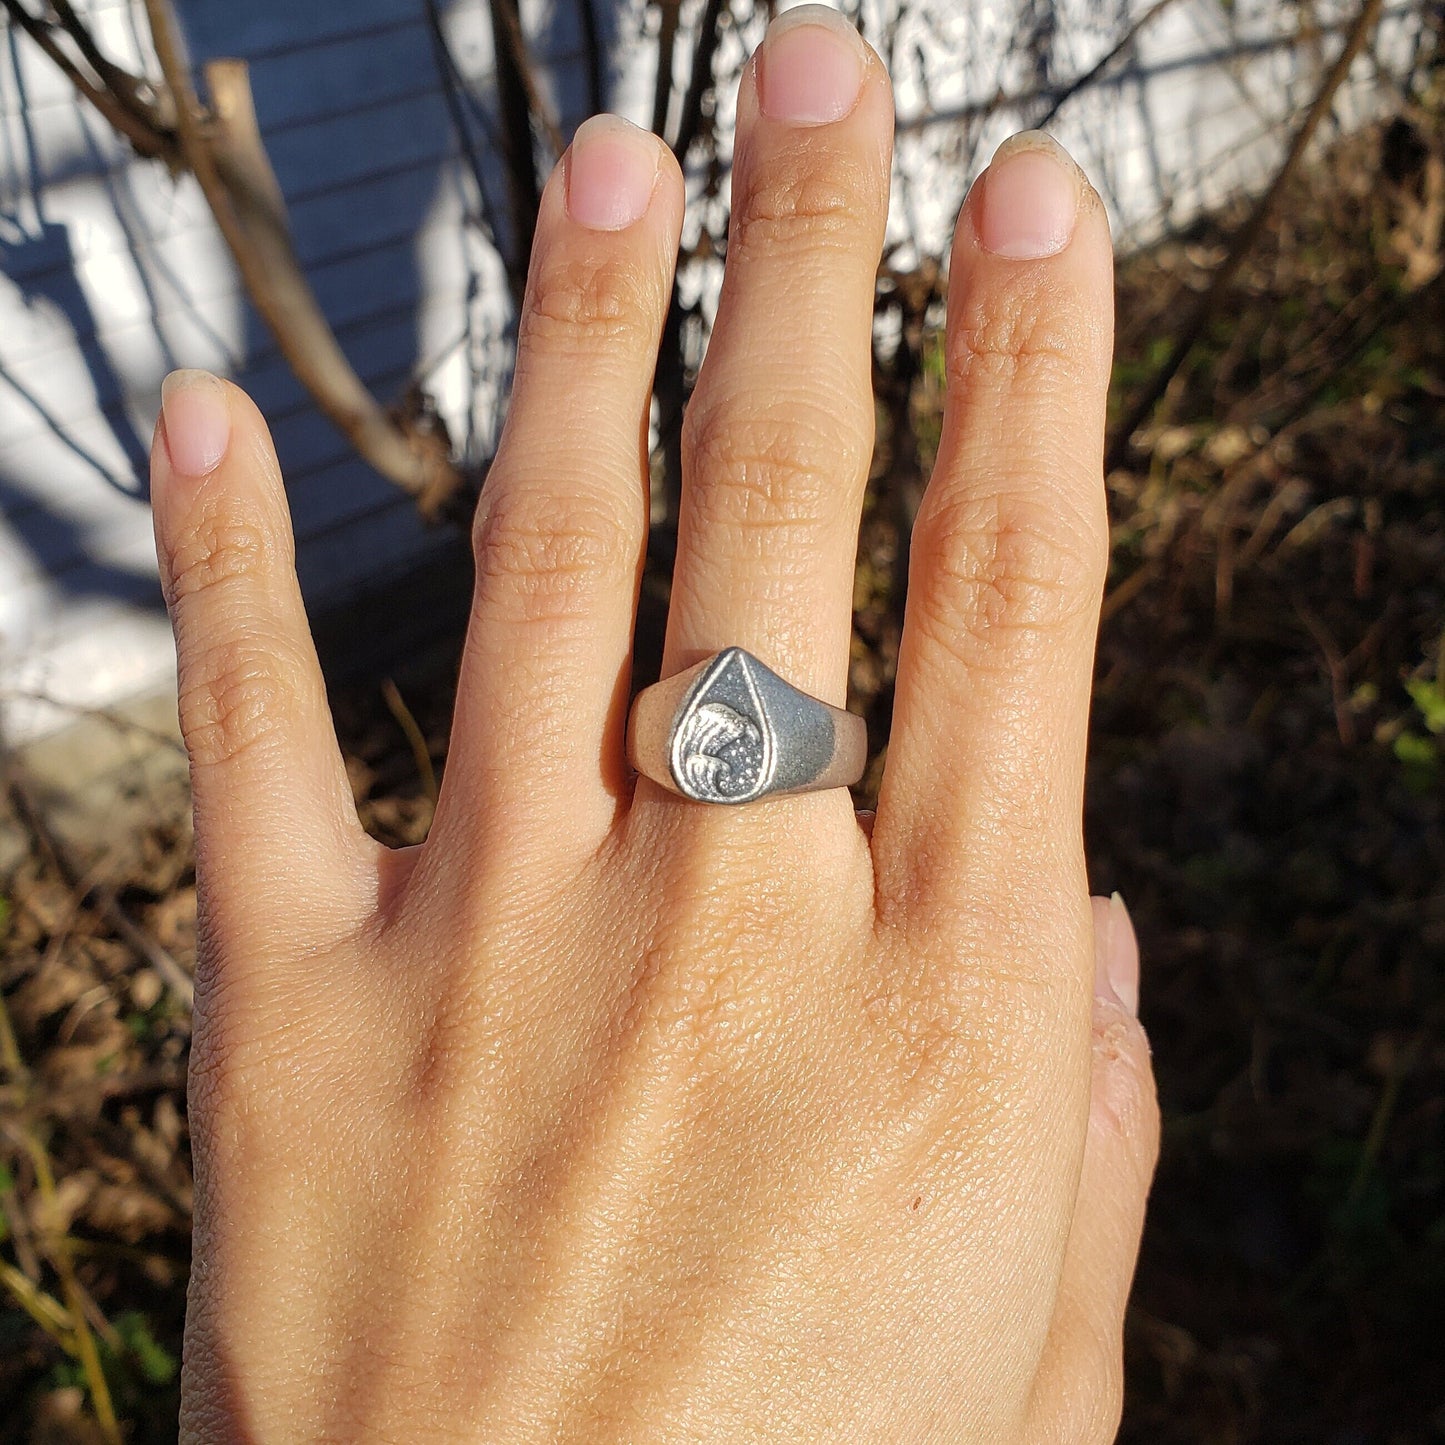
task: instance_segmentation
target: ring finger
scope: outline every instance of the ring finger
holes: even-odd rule
[[[870,342],[874,284],[886,217],[892,134],[892,96],[882,64],[840,14],[809,4],[776,19],[744,77],[739,97],[727,265],[712,340],[683,428],[684,493],[663,670],[667,676],[730,644],[744,646],[806,691],[840,703],[845,693],[852,583],[859,512],[872,446]]]

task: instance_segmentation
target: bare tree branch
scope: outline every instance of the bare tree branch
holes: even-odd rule
[[[684,162],[699,132],[704,102],[714,83],[713,62],[720,34],[724,0],[706,0],[694,51],[688,87],[684,95],[673,149],[680,163]]]
[[[140,121],[161,130],[174,129],[174,114],[165,97],[160,96],[149,83],[118,66],[101,52],[85,22],[80,18],[68,0],[48,0],[64,31],[69,34],[83,57],[107,89]]]
[[[429,28],[444,98],[458,143],[478,191],[479,219],[490,244],[501,254],[499,234],[481,155],[476,146],[463,102],[464,80],[447,39],[437,0],[425,0]]]
[[[589,110],[591,114],[599,113],[605,109],[603,70],[604,59],[599,25],[594,0],[577,0],[579,18],[583,36],[586,60]]]
[[[190,170],[196,177],[237,266],[245,290],[272,333],[285,360],[321,410],[375,470],[413,496],[424,515],[434,518],[474,490],[453,462],[443,433],[433,425],[413,425],[405,414],[388,413],[372,397],[347,360],[302,271],[291,240],[284,201],[259,134],[246,66],[238,61],[214,61],[206,70],[214,110],[208,113],[196,98],[180,55],[177,26],[168,0],[144,0],[164,88],[109,62],[69,0],[49,0],[60,24],[35,17],[20,0],[0,0],[10,18],[66,76],[74,88],[141,156],[164,161],[174,174]]]
[[[504,51],[525,97],[527,111],[551,149],[554,157],[560,156],[565,147],[559,124],[544,100],[537,84],[534,67],[522,28],[517,0],[494,0],[492,11],[495,41],[499,42],[499,53]]]
[[[651,129],[665,140],[673,88],[673,69],[676,39],[680,20],[681,0],[659,0],[660,22]]]
[[[1176,0],[1155,0],[1154,4],[1134,21],[1098,62],[1066,85],[1055,94],[1047,109],[1035,124],[1035,128],[1044,129],[1054,121],[1064,106],[1078,94],[1093,85],[1109,68],[1138,38],[1147,27],[1173,4]]]
[[[1233,238],[1227,254],[1188,313],[1167,356],[1120,425],[1106,450],[1106,471],[1122,465],[1130,450],[1132,437],[1152,413],[1203,334],[1228,284],[1233,280],[1257,242],[1279,196],[1294,175],[1317,128],[1329,110],[1340,87],[1379,18],[1384,0],[1364,0],[1337,57],[1293,138],[1284,159],[1271,182]]]
[[[509,204],[512,227],[504,257],[514,304],[520,310],[540,202],[540,190],[533,145],[531,104],[524,56],[520,48],[520,20],[515,0],[488,0],[495,47],[498,98],[501,114],[501,143],[508,184]]]
[[[463,481],[436,436],[404,433],[370,395],[345,357],[300,268],[292,245],[281,192],[260,139],[245,63],[237,61],[213,61],[206,71],[214,106],[209,136],[203,126],[202,111],[183,67],[169,0],[144,0],[158,60],[175,104],[180,155],[199,182],[251,299],[272,332],[287,363],[321,409],[369,464],[415,498],[424,515],[437,517]]]
[[[87,75],[57,41],[53,24],[33,16],[19,0],[0,0],[13,22],[36,43],[71,82],[78,93],[85,99],[144,157],[164,160],[174,171],[179,166],[179,155],[172,138],[140,116],[102,83]]]

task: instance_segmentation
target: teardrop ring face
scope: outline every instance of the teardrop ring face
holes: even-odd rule
[[[745,651],[730,649],[718,655],[701,676],[674,725],[670,761],[673,779],[682,793],[700,802],[743,803],[765,794],[772,780],[776,755],[775,738]]]
[[[634,702],[628,733],[628,756],[633,768],[672,791],[699,803],[732,805],[749,803],[772,795],[851,785],[861,777],[866,758],[866,729],[861,719],[798,690],[745,650],[733,646],[679,675],[644,690]]]

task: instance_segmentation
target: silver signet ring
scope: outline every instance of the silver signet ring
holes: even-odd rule
[[[864,719],[798,690],[741,647],[730,647],[689,669],[643,690],[632,703],[627,742],[628,762],[638,772],[680,795],[704,803],[741,804],[774,795],[849,786],[861,778],[866,763],[867,739]]]

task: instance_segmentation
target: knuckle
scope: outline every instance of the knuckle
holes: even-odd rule
[[[1100,529],[1063,509],[1051,508],[1045,498],[1031,498],[1012,491],[978,495],[955,492],[943,500],[925,501],[912,535],[911,567],[913,575],[927,582],[921,589],[919,623],[934,640],[974,667],[1003,639],[1018,642],[1047,635],[1074,624],[1092,613],[1102,589],[1107,559]]]
[[[659,308],[655,285],[634,266],[623,262],[574,258],[553,259],[536,273],[527,295],[522,324],[526,345],[568,351],[611,348],[640,338],[646,318]]]
[[[792,895],[787,887],[763,885],[755,896],[745,897],[728,888],[702,900],[689,882],[698,866],[697,856],[687,846],[672,860],[666,889],[684,888],[693,901],[679,905],[676,921],[658,930],[647,950],[647,964],[633,979],[626,1009],[627,1025],[647,1031],[658,1060],[669,1060],[690,1075],[744,1072],[770,1037],[787,1026],[780,1001],[789,987],[777,961],[804,947],[814,925],[800,922],[786,900]],[[722,856],[731,856],[730,845],[722,844]]]
[[[740,417],[725,406],[691,407],[684,418],[683,445],[688,473],[695,481],[692,502],[706,524],[739,529],[782,528],[814,530],[838,511],[839,477],[857,475],[866,464],[865,440],[839,429],[838,421],[802,404]]]
[[[236,516],[232,508],[213,500],[197,500],[196,514],[186,531],[164,548],[166,601],[172,608],[209,593],[233,579],[258,573],[266,564],[273,539],[250,520]]]
[[[796,260],[800,246],[820,249],[847,248],[859,234],[863,217],[872,215],[872,202],[861,166],[838,163],[821,166],[804,156],[792,162],[748,170],[739,204],[735,208],[729,249],[751,255],[786,255]]]
[[[285,661],[279,638],[252,634],[246,629],[247,600],[275,569],[275,550],[284,544],[250,518],[238,517],[229,497],[201,498],[185,532],[164,548],[166,601],[177,617],[179,723],[193,762],[201,767],[226,763],[255,748],[271,733],[288,697]]]
[[[592,593],[603,578],[629,576],[635,566],[636,534],[641,523],[624,520],[617,507],[603,500],[578,496],[564,497],[531,485],[501,488],[479,514],[472,534],[479,604],[493,614],[518,622],[553,622],[588,616]]]
[[[675,963],[659,972],[649,1004],[652,1026],[659,1040],[669,1040],[672,1047],[664,1046],[663,1053],[675,1053],[696,1065],[746,1054],[745,1041],[758,1036],[761,1029],[759,996],[766,993],[748,958],[737,949],[723,945],[712,950],[707,968]]]
[[[247,636],[229,636],[194,649],[183,644],[180,650],[178,701],[179,724],[193,763],[201,768],[227,764],[253,751],[275,732],[280,712],[288,703],[288,688],[282,681],[285,671],[274,643]]]
[[[1036,1129],[1036,1122],[1056,1095],[1057,1076],[1052,1063],[1072,1004],[1055,970],[1010,963],[993,953],[967,949],[930,959],[918,973],[904,981],[886,974],[873,980],[864,997],[864,1013],[895,1088],[911,1109],[932,1106],[953,1110],[962,1087],[975,1099],[974,1122],[997,1140]]]
[[[1150,1050],[1142,1024],[1116,1005],[1097,1006],[1093,1026],[1094,1078],[1089,1127],[1106,1132],[1113,1139],[1124,1143],[1140,1182],[1147,1183],[1153,1172],[1159,1148],[1160,1116]]]
[[[1047,294],[1040,294],[1036,278],[1021,278],[967,289],[949,328],[946,352],[946,383],[950,392],[994,394],[1003,389],[1044,395],[1076,380],[1082,357],[1093,352],[1084,345],[1083,324],[1074,308]]]

